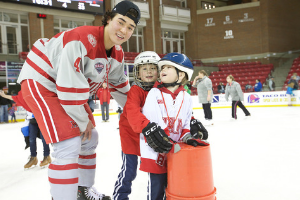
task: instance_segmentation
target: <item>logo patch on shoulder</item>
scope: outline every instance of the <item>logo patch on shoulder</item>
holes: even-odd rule
[[[104,65],[100,62],[99,62],[94,65],[94,66],[98,73],[100,74],[102,71],[104,67]]]
[[[123,48],[119,45],[115,45],[115,49],[118,51],[119,51]]]
[[[88,41],[90,42],[93,47],[96,47],[97,43],[97,41],[95,37],[91,34],[90,34],[86,37],[88,37]]]

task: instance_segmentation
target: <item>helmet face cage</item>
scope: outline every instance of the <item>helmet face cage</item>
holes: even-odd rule
[[[135,58],[134,63],[133,73],[134,79],[137,84],[138,82],[140,86],[145,87],[152,87],[154,84],[154,82],[143,82],[139,76],[139,70],[141,66],[151,64],[157,66],[157,72],[159,76],[159,69],[157,65],[157,64],[160,59],[160,57],[155,52],[151,51],[146,51],[141,53]]]
[[[140,74],[140,68],[144,65],[152,65],[156,66],[157,71],[157,75],[159,78],[159,73],[157,64],[151,63],[144,63],[146,64],[142,64],[135,66],[134,65],[133,71],[134,81],[144,88],[147,87],[153,87],[154,83],[155,82],[144,82],[142,79],[141,81]]]

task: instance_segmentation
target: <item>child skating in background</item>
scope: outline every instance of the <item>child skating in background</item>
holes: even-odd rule
[[[17,122],[16,119],[16,117],[15,112],[17,108],[15,103],[11,104],[13,105],[8,109],[8,112],[11,117],[11,122]]]
[[[114,200],[124,199],[128,199],[128,196],[131,192],[131,188],[132,182],[136,177],[138,161],[138,156],[140,156],[139,138],[142,131],[147,125],[149,121],[141,112],[142,107],[144,106],[145,100],[149,91],[157,80],[158,76],[158,69],[157,64],[160,58],[155,52],[149,51],[140,53],[135,59],[134,64],[134,81],[132,86],[127,95],[127,101],[123,110],[123,112],[120,116],[119,126],[121,143],[122,149],[122,158],[123,162],[122,166],[121,171],[115,184],[113,196]]]
[[[146,99],[143,109],[143,113],[150,122],[140,135],[140,139],[141,161],[140,170],[148,172],[148,191],[147,200],[161,200],[165,198],[165,189],[167,185],[167,178],[166,155],[164,154],[170,151],[169,145],[181,141],[194,146],[200,145],[203,146],[209,145],[205,141],[193,138],[190,133],[190,124],[192,116],[192,100],[189,94],[184,90],[183,86],[186,81],[190,80],[193,73],[193,66],[191,62],[184,54],[174,53],[169,53],[158,62],[159,69],[161,66],[160,78],[161,82],[156,82],[154,86],[150,91]],[[155,146],[159,137],[154,136],[156,135],[163,135],[161,141],[168,141],[168,143],[164,145],[162,149]],[[177,151],[173,144],[172,152]],[[164,136],[165,133],[167,137]]]

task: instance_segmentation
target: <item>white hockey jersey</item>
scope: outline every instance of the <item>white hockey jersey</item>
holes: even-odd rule
[[[184,136],[190,132],[190,122],[192,115],[192,100],[189,94],[185,91],[183,87],[181,86],[173,93],[168,90],[164,87],[159,89],[155,88],[157,84],[150,91],[146,99],[145,104],[142,111],[147,118],[150,122],[154,122],[164,130],[175,141],[181,141]],[[146,142],[143,134],[141,132],[140,137],[140,141],[141,161],[140,170],[147,172],[160,174],[167,172],[165,158],[166,160],[166,155],[159,154],[152,149]]]
[[[68,115],[78,124],[80,131],[84,131],[88,122],[88,115],[83,105],[88,100],[89,96],[97,92],[98,88],[102,85],[103,81],[108,78],[109,87],[112,95],[121,106],[124,106],[126,101],[126,94],[130,88],[127,76],[124,75],[124,54],[121,46],[117,45],[112,48],[111,57],[107,58],[106,51],[104,45],[104,27],[90,26],[84,26],[59,33],[49,40],[45,38],[39,40],[35,42],[24,64],[18,79],[19,84],[26,79],[32,79],[38,82],[50,91],[56,93],[62,106]]]

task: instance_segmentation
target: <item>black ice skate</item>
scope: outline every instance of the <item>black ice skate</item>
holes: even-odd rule
[[[97,191],[94,187],[84,187],[80,186],[78,187],[77,200],[111,200],[111,198],[109,196],[105,196],[105,194],[102,194]]]

